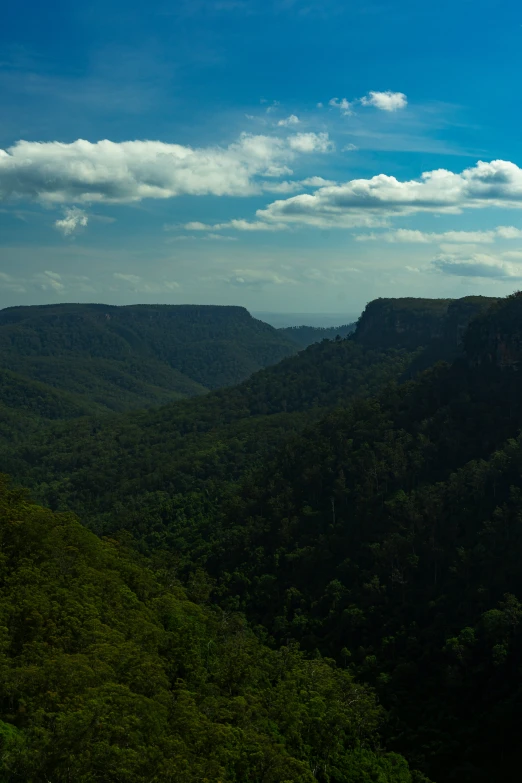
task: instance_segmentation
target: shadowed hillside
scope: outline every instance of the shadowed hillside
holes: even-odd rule
[[[164,404],[169,401],[202,394],[208,390],[237,383],[259,369],[295,352],[296,346],[272,327],[252,318],[244,308],[203,306],[125,306],[65,304],[59,305],[8,308],[0,311],[0,361],[2,368],[17,373],[18,385],[25,376],[29,386],[35,381],[75,396],[75,406],[94,412],[101,409],[121,411],[139,407]]]

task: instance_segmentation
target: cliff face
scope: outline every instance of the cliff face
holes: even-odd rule
[[[481,365],[496,367],[500,369],[510,368],[516,370],[520,367],[522,360],[522,292],[518,292],[504,299],[499,300],[497,304],[471,323],[464,336],[464,346],[467,357],[471,364],[476,366]]]
[[[412,298],[390,299],[379,298],[369,303],[366,307],[357,324],[355,335],[356,341],[371,347],[398,347],[411,349],[428,343],[432,340],[442,336],[444,321],[451,300],[441,299],[418,299]]]
[[[355,340],[370,347],[393,347],[411,350],[421,347],[436,344],[445,357],[460,352],[464,333],[470,321],[497,301],[493,298],[483,297],[465,297],[457,300],[412,298],[392,299],[377,299],[367,305],[356,327]]]

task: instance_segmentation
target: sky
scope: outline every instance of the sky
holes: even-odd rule
[[[469,294],[504,295],[522,287],[522,158],[520,142],[522,119],[522,6],[514,1],[458,0],[421,3],[416,0],[186,0],[148,3],[131,0],[93,0],[87,4],[22,0],[4,10],[0,32],[0,306],[64,302],[233,304],[264,312],[354,313],[377,296],[461,297]]]

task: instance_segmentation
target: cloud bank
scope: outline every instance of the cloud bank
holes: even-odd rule
[[[424,232],[419,230],[401,229],[386,232],[357,235],[355,239],[360,242],[373,241],[384,241],[388,243],[424,244],[435,243],[445,243],[488,244],[493,243],[499,239],[517,239],[522,238],[522,230],[512,226],[500,226],[494,229],[483,231],[448,231],[439,233],[435,232]]]
[[[522,169],[510,161],[496,160],[488,163],[480,161],[474,166],[457,173],[442,169],[425,172],[416,180],[400,181],[396,177],[380,174],[368,179],[355,179],[344,183],[322,187],[313,194],[304,194],[273,202],[263,209],[257,211],[257,218],[262,221],[327,227],[386,226],[391,218],[424,212],[436,214],[459,214],[466,209],[477,209],[489,207],[522,208]]]
[[[284,138],[243,133],[237,141],[225,148],[219,147],[197,148],[154,141],[130,141],[118,143],[106,140],[93,143],[81,139],[69,144],[58,142],[34,142],[20,141],[7,150],[0,150],[0,199],[29,199],[49,204],[134,203],[146,198],[165,199],[183,195],[249,196],[263,191],[262,177],[276,176],[279,171],[289,172],[287,165],[299,154],[324,153],[333,149],[327,133],[296,133]],[[57,222],[57,228],[69,234],[78,226],[83,218],[74,213]]]
[[[522,279],[522,264],[517,264],[507,261],[503,258],[482,254],[474,254],[464,257],[448,254],[441,254],[431,261],[432,268],[445,274],[454,276],[484,278],[500,281],[518,280]]]

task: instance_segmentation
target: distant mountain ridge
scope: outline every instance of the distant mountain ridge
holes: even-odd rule
[[[0,309],[0,367],[17,374],[17,388],[23,376],[29,384],[36,382],[48,384],[54,391],[75,395],[77,406],[97,412],[103,409],[120,411],[146,407],[201,394],[210,390],[240,382],[257,370],[296,352],[296,345],[271,326],[255,319],[243,307],[176,305],[143,305],[119,306],[100,304],[62,304]]]

